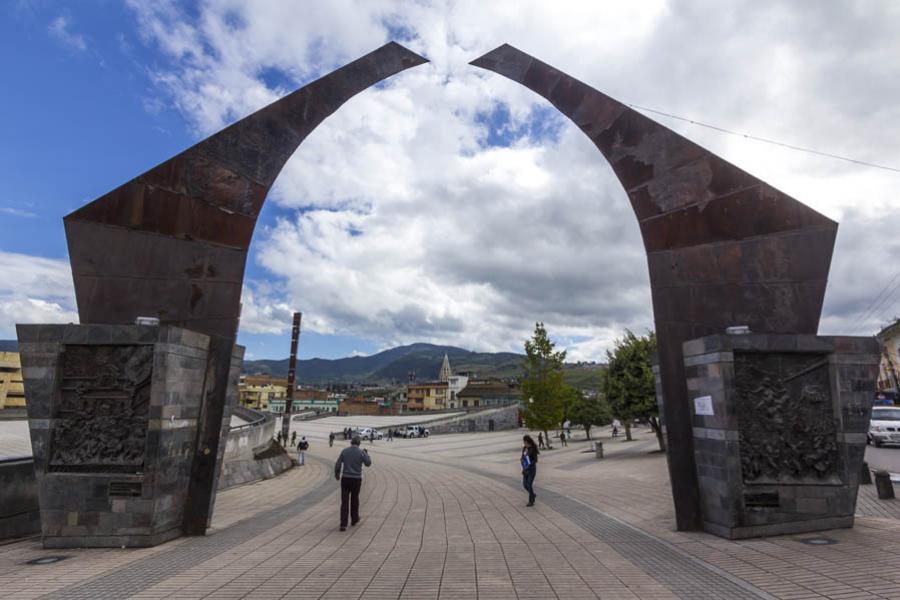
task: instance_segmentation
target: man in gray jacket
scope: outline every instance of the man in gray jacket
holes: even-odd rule
[[[362,466],[371,466],[372,462],[366,450],[360,448],[360,439],[357,435],[351,439],[351,445],[343,450],[336,461],[334,470],[336,479],[341,483],[340,531],[346,531],[348,519],[348,507],[351,520],[349,525],[354,526],[360,521],[359,511],[359,497],[362,480]]]

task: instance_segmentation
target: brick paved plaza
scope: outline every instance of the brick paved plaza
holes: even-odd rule
[[[633,443],[605,438],[607,459],[597,461],[583,440],[542,454],[539,465],[537,506],[529,508],[518,478],[517,457],[522,431],[436,436],[427,439],[366,442],[374,461],[363,486],[362,523],[342,534],[338,529],[338,488],[330,469],[343,441],[327,448],[327,429],[339,429],[327,420],[300,425],[313,444],[305,465],[275,479],[228,490],[219,496],[212,534],[204,538],[183,538],[153,549],[43,550],[37,537],[0,546],[0,598],[484,598],[723,598],[833,598],[837,599],[900,598],[900,510],[897,502],[875,500],[872,486],[862,486],[855,529],[731,542],[702,533],[676,533],[664,457],[656,452],[653,435],[639,431]],[[25,563],[48,556],[65,556],[61,562],[36,566]],[[826,538],[827,545],[806,545],[808,538]]]

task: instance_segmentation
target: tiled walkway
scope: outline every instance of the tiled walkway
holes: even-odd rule
[[[0,598],[367,598],[792,598],[900,598],[900,521],[882,517],[859,517],[855,529],[826,532],[836,544],[813,547],[799,542],[810,535],[730,542],[701,533],[675,533],[663,455],[651,453],[656,441],[644,436],[631,443],[607,440],[607,460],[597,461],[583,442],[542,454],[539,466],[537,507],[527,509],[517,476],[517,452],[522,432],[437,436],[424,440],[397,440],[368,446],[375,462],[364,483],[362,523],[342,534],[337,527],[337,487],[329,468],[340,447],[327,448],[325,426],[310,422],[303,433],[313,441],[306,465],[275,479],[221,493],[214,520],[215,532],[205,538],[184,538],[158,548],[143,550],[44,551],[35,539],[0,547]],[[48,555],[65,555],[69,558],[53,565],[25,566],[25,561]]]

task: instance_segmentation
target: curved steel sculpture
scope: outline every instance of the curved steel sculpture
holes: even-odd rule
[[[668,459],[678,530],[697,529],[701,524],[698,486],[694,460],[691,418],[684,375],[682,344],[685,340],[722,332],[730,325],[747,325],[758,333],[816,333],[838,224],[667,128],[564,73],[506,44],[471,62],[522,84],[548,100],[588,136],[612,167],[627,194],[639,223],[648,260],[662,384],[663,411],[668,447]]]
[[[137,316],[157,316],[164,322],[211,335],[214,358],[209,369],[184,529],[186,533],[204,533],[211,513],[222,426],[229,364],[238,326],[241,290],[247,253],[258,214],[269,191],[281,169],[307,135],[352,96],[378,82],[408,68],[428,62],[424,58],[392,42],[286,96],[208,138],[65,217],[65,227],[81,324],[131,324]]]
[[[519,82],[546,98],[585,132],[608,160],[627,193],[639,222],[647,254],[659,348],[672,485],[679,530],[696,528],[700,521],[697,485],[681,350],[683,340],[722,331],[728,325],[747,324],[756,332],[816,333],[837,224],[679,135],[584,84],[506,44],[471,63]],[[250,115],[64,218],[81,323],[131,324],[137,316],[158,316],[162,321],[211,335],[212,352],[184,528],[186,533],[204,533],[211,513],[230,359],[236,335],[245,262],[256,219],[267,194],[282,167],[306,136],[350,97],[381,80],[427,60],[395,43],[390,43]]]

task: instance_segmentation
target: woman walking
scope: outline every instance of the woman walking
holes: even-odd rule
[[[521,457],[521,461],[523,480],[523,486],[529,495],[529,501],[527,506],[533,506],[536,498],[533,487],[534,480],[536,475],[536,464],[538,459],[539,449],[530,435],[523,435],[523,441],[524,443]]]

